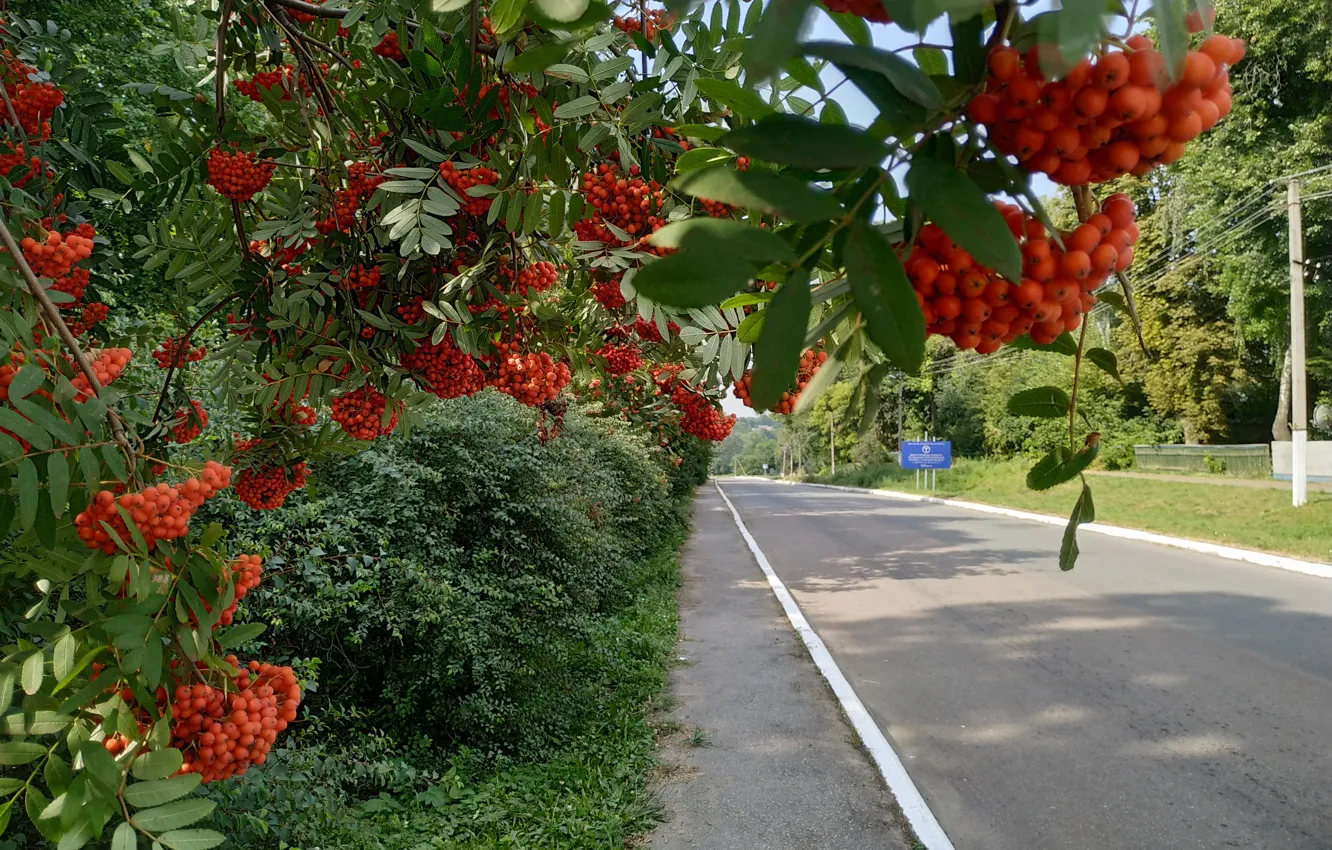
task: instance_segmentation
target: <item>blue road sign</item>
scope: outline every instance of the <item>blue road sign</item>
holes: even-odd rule
[[[947,469],[951,468],[951,441],[903,441],[901,445],[900,465],[903,470],[918,470]]]

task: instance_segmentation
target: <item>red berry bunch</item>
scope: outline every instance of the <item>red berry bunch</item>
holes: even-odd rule
[[[827,360],[828,356],[826,352],[817,352],[811,349],[802,353],[795,385],[783,393],[778,403],[769,409],[773,413],[787,415],[793,413],[801,394],[808,383]],[[750,396],[750,389],[752,381],[752,371],[747,371],[734,386],[734,395],[747,406],[753,408]]]
[[[605,360],[607,372],[612,375],[623,375],[633,371],[641,366],[643,361],[639,348],[631,343],[625,343],[613,344],[609,343],[604,345],[594,353]]]
[[[501,344],[494,375],[487,383],[501,392],[507,394],[528,406],[535,406],[554,399],[573,377],[567,364],[555,362],[545,351],[521,353],[516,350],[516,346]]]
[[[301,461],[289,467],[279,466],[259,466],[243,469],[238,475],[235,488],[237,497],[248,506],[256,510],[273,510],[281,507],[290,493],[303,487],[306,482],[307,469],[305,463]]]
[[[84,232],[78,229],[65,234],[51,229],[43,242],[27,236],[20,241],[20,251],[36,276],[54,279],[59,279],[69,275],[75,264],[91,256],[94,246],[92,238],[83,234],[92,230],[89,226]]]
[[[75,526],[79,536],[89,548],[113,554],[117,551],[116,539],[132,546],[132,537],[118,508],[128,513],[150,550],[154,547],[157,540],[181,539],[187,532],[188,520],[206,500],[230,484],[231,469],[212,461],[207,461],[199,477],[187,479],[177,486],[160,483],[147,487],[136,493],[124,493],[118,496],[110,490],[98,491],[87,508],[76,517]]]
[[[101,352],[91,363],[94,374],[100,386],[105,386],[117,379],[127,366],[132,354],[129,348],[110,348]],[[95,394],[84,375],[78,374],[70,381],[76,390],[76,400],[82,402]]]
[[[1095,304],[1094,292],[1111,274],[1126,269],[1132,260],[1132,246],[1138,238],[1133,202],[1123,194],[1108,197],[1100,211],[1070,233],[1062,235],[1064,248],[1051,241],[1042,224],[1013,205],[999,204],[1013,236],[1020,241],[1023,260],[1023,279],[1016,284],[980,265],[933,224],[924,226],[906,262],[907,272],[921,304],[929,333],[950,336],[959,347],[987,354],[1028,332],[1037,344],[1048,344],[1063,332],[1077,329],[1083,315]]]
[[[606,309],[612,311],[624,307],[627,302],[622,292],[620,278],[616,276],[606,281],[595,281],[591,287],[593,298]]]
[[[372,289],[379,286],[381,275],[378,267],[367,268],[358,264],[340,273],[343,286],[348,289],[354,291],[366,289]],[[335,272],[333,277],[337,277],[339,273]]]
[[[397,31],[391,30],[386,33],[382,39],[372,50],[375,54],[387,59],[398,62],[404,62],[406,57],[400,46]]]
[[[414,350],[401,358],[401,365],[412,372],[414,377],[422,388],[442,399],[456,398],[473,395],[485,388],[485,376],[474,358],[458,349],[447,333],[438,344],[418,344]]]
[[[16,188],[22,188],[34,178],[42,173],[43,163],[41,159],[34,155],[29,155],[24,145],[11,142],[0,142],[0,151],[7,149],[8,153],[0,153],[0,176],[4,177]],[[27,172],[19,175],[12,174],[15,169],[27,167]],[[52,176],[52,172],[48,171],[48,176]]]
[[[629,178],[621,176],[618,166],[603,163],[594,171],[583,174],[581,187],[585,207],[591,213],[574,225],[573,229],[580,240],[597,241],[616,246],[623,246],[632,242],[618,239],[604,224],[609,223],[636,240],[649,235],[665,224],[656,214],[662,206],[661,186],[656,181],[646,182],[637,176],[638,166],[631,166]]]
[[[181,773],[199,773],[204,783],[242,775],[251,765],[262,765],[276,738],[296,717],[302,693],[291,668],[251,661],[245,670],[240,670],[235,655],[226,659],[237,671],[235,677],[220,688],[201,683],[178,684],[171,707],[171,746],[185,755]]]
[[[223,626],[230,625],[233,621],[235,612],[239,603],[248,592],[260,585],[262,570],[262,558],[256,554],[243,554],[236,557],[231,565],[232,579],[235,590],[233,601],[222,613],[219,618],[219,624]]]
[[[1044,173],[1065,186],[1104,182],[1126,174],[1143,175],[1159,164],[1170,164],[1182,156],[1186,144],[1211,128],[1232,109],[1228,68],[1244,57],[1244,41],[1217,34],[1204,39],[1199,50],[1187,52],[1178,81],[1170,84],[1164,58],[1145,35],[1129,37],[1126,51],[1107,51],[1093,62],[1085,58],[1060,81],[1047,81],[1040,67],[1040,57],[1058,48],[1038,44],[1023,57],[1011,47],[998,46],[989,53],[987,90],[969,102],[970,118],[984,125],[1000,151],[1016,157],[1026,171]]]
[[[825,0],[825,4],[830,11],[841,13],[850,13],[871,22],[882,23],[891,23],[891,18],[881,0]]]
[[[726,439],[736,421],[736,415],[724,415],[718,407],[705,396],[677,382],[672,392],[672,402],[682,414],[680,425],[682,430],[700,439],[718,442]]]
[[[291,66],[281,66],[272,70],[256,72],[253,77],[248,80],[242,78],[233,80],[233,86],[241,93],[255,102],[262,102],[262,97],[260,89],[271,90],[276,86],[282,89],[282,100],[290,100],[290,92],[287,85],[287,79],[296,73]]]
[[[440,175],[462,201],[462,212],[478,218],[487,214],[493,201],[493,197],[474,197],[466,193],[468,188],[480,185],[495,185],[499,179],[498,172],[482,166],[467,168],[461,168],[451,160],[439,164]]]
[[[542,261],[522,269],[517,273],[515,288],[518,294],[524,297],[528,296],[529,292],[541,292],[549,289],[558,282],[558,270],[552,262]]]
[[[49,121],[55,110],[63,103],[64,95],[59,88],[49,82],[36,82],[30,79],[38,73],[36,68],[18,60],[5,51],[0,57],[5,66],[3,83],[21,127],[26,135],[44,140],[49,137]],[[13,120],[7,111],[0,111],[0,124],[13,125]]]
[[[276,166],[271,161],[257,162],[256,153],[237,151],[228,152],[215,147],[209,154],[207,166],[207,182],[223,196],[236,201],[247,201],[265,188],[270,181]]]
[[[348,168],[349,178],[347,187],[337,190],[334,194],[333,206],[329,216],[316,222],[316,230],[325,235],[335,231],[349,233],[357,218],[363,200],[369,197],[386,178],[376,171],[377,166],[373,163],[365,162],[354,162]]]
[[[173,415],[173,419],[178,423],[171,428],[169,441],[184,445],[197,437],[208,424],[208,415],[201,403],[196,400],[191,399],[189,403],[190,409],[178,409]]]
[[[152,352],[152,356],[160,369],[168,369],[174,364],[178,367],[184,363],[200,361],[206,354],[206,347],[202,346],[192,348],[187,345],[182,337],[172,337],[162,341],[157,349]]]
[[[331,403],[331,417],[350,436],[356,439],[369,440],[391,433],[397,425],[399,404],[395,401],[387,423],[383,421],[385,412],[389,405],[387,397],[366,383],[358,388],[333,399]]]
[[[654,40],[658,31],[669,31],[674,24],[674,17],[664,10],[658,9],[646,10],[645,18],[614,16],[613,25],[618,29],[629,34],[641,32],[648,41]]]
[[[418,295],[413,297],[410,303],[397,306],[396,311],[404,323],[408,325],[415,325],[422,322],[425,315],[423,306],[424,298],[423,296]]]
[[[109,313],[109,306],[99,302],[93,302],[83,306],[77,317],[66,321],[67,326],[75,337],[81,336],[97,324],[105,320]]]

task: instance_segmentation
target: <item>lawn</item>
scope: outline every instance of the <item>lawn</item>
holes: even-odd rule
[[[1332,492],[1310,491],[1308,505],[1298,509],[1291,507],[1289,490],[1248,488],[1222,484],[1170,482],[1165,475],[1153,480],[1089,476],[1094,495],[1098,522],[1332,563]],[[939,474],[938,496],[1003,506],[1066,517],[1077,497],[1078,482],[1071,482],[1042,493],[1026,490],[1024,478],[1029,462],[1020,460],[982,461],[960,459],[954,469]],[[886,465],[847,470],[834,479],[826,476],[813,480],[855,486],[912,491],[916,474]]]

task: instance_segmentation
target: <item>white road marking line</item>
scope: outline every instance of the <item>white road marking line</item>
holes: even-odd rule
[[[1326,579],[1332,577],[1332,565],[1250,550],[1168,536],[1140,530],[1093,522],[1079,526],[1079,530],[1109,536],[1152,543],[1289,571]],[[999,515],[1063,527],[1067,524],[1067,519],[978,503],[932,497],[896,491],[750,477],[743,478],[749,480],[842,491],[902,500],[930,503],[979,512]]]
[[[953,845],[907,772],[902,762],[859,698],[821,639],[808,622],[794,599],[771,565],[744,523],[739,513],[715,479],[714,484],[729,509],[742,536],[783,608],[790,623],[800,636],[820,672],[831,687],[845,713],[920,841],[927,850],[955,850]]]

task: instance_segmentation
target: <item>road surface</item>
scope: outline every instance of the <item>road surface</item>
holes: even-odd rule
[[[1057,568],[1060,528],[936,505],[756,480],[723,480],[720,485],[898,753],[958,850],[1164,850],[1168,849],[1325,850],[1332,847],[1332,581],[1148,544],[1084,533],[1078,568],[1067,574]]]

